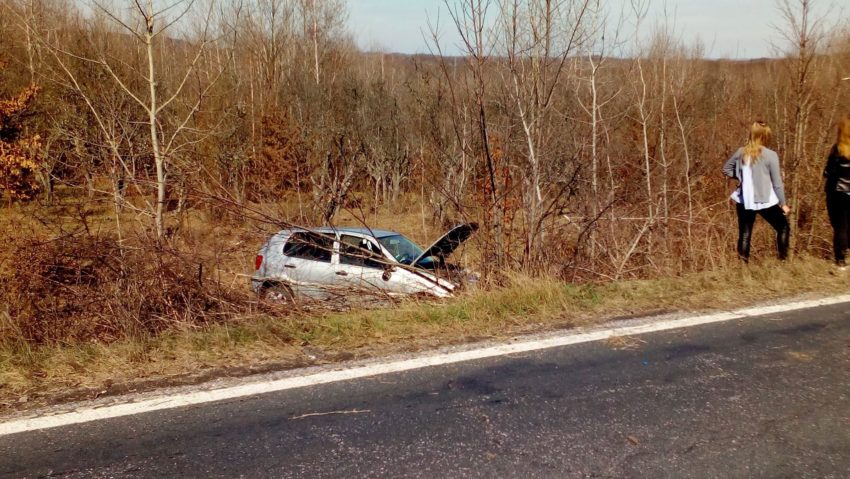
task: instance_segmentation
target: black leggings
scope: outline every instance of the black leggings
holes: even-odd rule
[[[845,252],[848,248],[848,238],[850,238],[850,194],[839,192],[827,193],[827,208],[831,225],[834,231],[833,243],[835,259],[836,263],[841,264],[845,263]]]
[[[779,259],[783,260],[787,258],[790,236],[790,226],[785,215],[780,206],[776,205],[762,210],[746,210],[742,204],[737,204],[737,211],[739,228],[738,253],[745,262],[749,260],[752,232],[757,214],[761,216],[773,227],[776,232],[777,237],[776,241],[777,245]]]

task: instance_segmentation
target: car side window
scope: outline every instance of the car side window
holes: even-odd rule
[[[348,235],[341,235],[340,240],[340,264],[367,267],[369,268],[382,269],[385,263],[383,256],[380,252],[380,248],[372,241],[366,238],[362,238]]]
[[[304,232],[296,232],[291,235],[284,246],[283,253],[285,256],[302,259],[329,263],[331,261],[334,239],[328,236],[319,234]]]

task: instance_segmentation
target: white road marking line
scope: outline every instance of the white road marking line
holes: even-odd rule
[[[371,377],[429,367],[541,350],[570,345],[598,341],[617,336],[629,336],[678,329],[751,317],[850,302],[850,294],[823,299],[803,301],[773,306],[750,308],[678,319],[665,320],[630,326],[612,327],[584,332],[576,331],[544,339],[530,340],[451,353],[431,354],[416,358],[358,366],[301,376],[240,385],[215,390],[190,392],[184,394],[60,413],[52,415],[22,418],[0,424],[0,436],[76,424],[93,421],[233,399],[348,380]]]

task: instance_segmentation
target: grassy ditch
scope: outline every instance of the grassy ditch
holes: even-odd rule
[[[93,342],[30,346],[19,343],[0,343],[0,410],[18,409],[63,399],[78,398],[149,388],[159,385],[195,382],[219,375],[234,375],[430,348],[438,346],[597,323],[621,317],[670,310],[709,310],[735,307],[805,293],[828,294],[846,292],[850,276],[834,272],[827,261],[805,257],[783,264],[770,261],[754,266],[693,274],[674,278],[578,286],[556,281],[515,277],[508,287],[487,291],[474,291],[442,303],[406,302],[392,308],[335,313],[309,313],[274,316],[257,314],[206,326],[182,327],[177,325],[156,335],[143,335],[106,344]]]

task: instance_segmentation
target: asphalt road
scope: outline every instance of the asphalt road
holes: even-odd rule
[[[628,341],[587,343],[514,356],[489,359],[268,394],[247,398],[0,437],[0,476],[5,477],[461,477],[650,477],[701,477],[838,478],[850,476],[850,303],[646,335]]]

